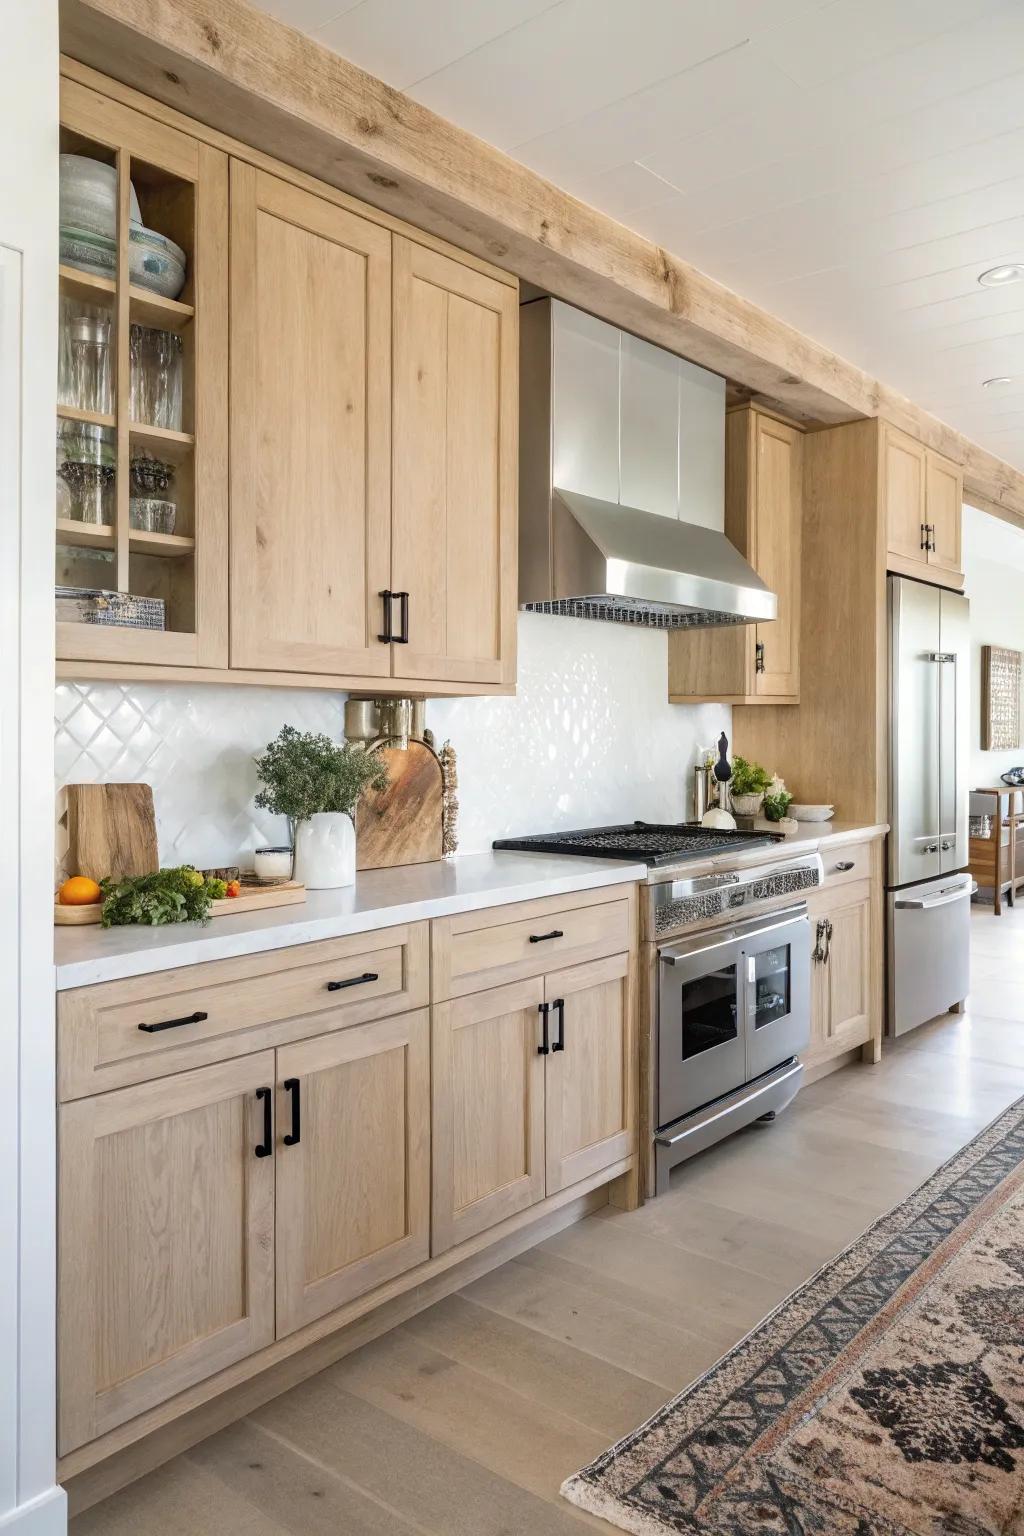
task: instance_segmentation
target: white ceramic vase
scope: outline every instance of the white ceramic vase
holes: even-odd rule
[[[318,813],[298,824],[295,839],[294,879],[311,889],[332,889],[353,885],[356,873],[356,840],[352,818],[346,813]]]

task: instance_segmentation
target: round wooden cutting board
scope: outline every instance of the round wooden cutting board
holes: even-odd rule
[[[439,860],[442,854],[443,777],[440,763],[432,750],[422,742],[411,740],[406,749],[385,746],[376,749],[387,764],[389,775],[389,786],[381,793],[369,792],[360,803],[356,816],[357,868],[361,870],[396,866]]]

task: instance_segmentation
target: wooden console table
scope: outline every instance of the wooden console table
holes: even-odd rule
[[[1024,829],[1024,810],[1018,808],[1024,801],[1024,787],[1001,786],[976,788],[972,794],[991,796],[993,801],[992,828],[988,838],[970,837],[969,842],[969,871],[981,886],[992,886],[994,915],[1001,916],[1004,891],[1009,906],[1014,906],[1018,884],[1024,881],[1024,861],[1018,876],[1017,844],[1019,827]],[[1004,844],[1004,832],[1008,835]]]

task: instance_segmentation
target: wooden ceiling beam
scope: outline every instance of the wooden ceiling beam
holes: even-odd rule
[[[880,414],[963,465],[968,496],[1024,521],[1024,476],[852,364],[613,219],[573,198],[521,164],[353,65],[326,47],[239,0],[61,0],[61,41],[64,52],[167,106],[453,243],[588,311],[732,379],[765,403],[798,420],[823,426]]]

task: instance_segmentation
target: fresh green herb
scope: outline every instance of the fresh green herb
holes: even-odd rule
[[[288,818],[295,824],[325,811],[352,814],[361,795],[368,788],[383,790],[388,784],[387,766],[379,755],[348,744],[338,746],[323,734],[301,733],[293,727],[286,725],[256,761],[257,772],[265,788],[255,797],[257,807]]]
[[[765,793],[769,788],[772,781],[771,775],[760,765],[749,761],[740,755],[736,755],[733,760],[730,790],[733,795],[755,795]]]
[[[115,880],[108,878],[100,882],[103,895],[101,922],[103,927],[137,924],[158,925],[187,922],[207,922],[216,882],[206,882],[190,865],[164,869],[152,874]]]
[[[787,790],[783,781],[777,777],[772,780],[763,802],[763,814],[767,820],[775,822],[783,820],[786,816],[793,797]]]

